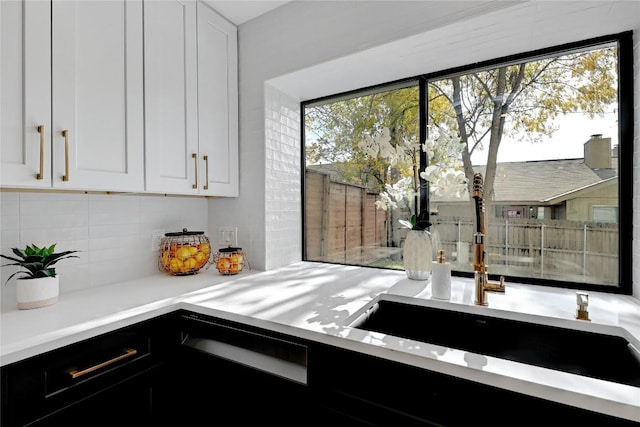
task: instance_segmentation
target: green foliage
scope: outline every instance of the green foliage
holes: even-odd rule
[[[55,267],[51,267],[61,260],[69,258],[77,258],[79,257],[71,254],[79,251],[66,251],[58,253],[54,253],[56,244],[49,246],[38,247],[34,244],[26,246],[24,250],[13,248],[12,251],[16,257],[1,255],[0,256],[14,262],[1,266],[17,266],[21,267],[26,271],[19,271],[12,274],[7,280],[7,284],[10,279],[19,274],[23,274],[22,279],[31,279],[49,277],[56,277]]]
[[[412,175],[414,159],[418,158],[419,153],[406,149],[406,157],[395,164],[383,159],[364,155],[358,148],[358,143],[364,139],[366,135],[376,135],[384,128],[389,128],[391,136],[391,143],[395,148],[408,140],[417,139],[419,134],[419,93],[417,85],[319,105],[307,108],[305,112],[305,125],[306,139],[305,144],[307,165],[320,164],[331,164],[341,174],[341,181],[366,187],[372,191],[381,192],[385,190],[385,184],[396,181],[400,176]]]
[[[552,136],[557,129],[554,119],[562,115],[583,113],[589,118],[601,114],[611,107],[616,108],[618,87],[617,47],[605,46],[593,49],[559,54],[553,57],[535,58],[529,61],[455,75],[429,82],[427,90],[429,136],[438,133],[458,136],[463,146],[460,162],[468,182],[472,182],[474,172],[471,157],[476,151],[487,150],[485,177],[485,193],[489,201],[493,195],[497,158],[501,141],[505,135],[529,143]],[[420,152],[403,141],[419,135],[419,93],[417,85],[370,94],[309,107],[305,110],[306,154],[307,166],[314,164],[332,164],[343,182],[366,187],[370,191],[382,193],[392,184],[405,177],[411,177],[418,182],[415,165],[419,163]],[[393,162],[381,156],[364,155],[358,144],[368,136],[379,135],[384,128],[389,129],[393,148],[406,147],[405,154]],[[437,147],[430,151],[428,158],[429,166],[446,163],[447,150]]]
[[[467,179],[472,182],[473,170],[470,156],[477,150],[487,150],[485,192],[492,195],[498,149],[504,135],[535,143],[544,136],[551,137],[557,129],[554,119],[561,115],[582,113],[591,118],[605,112],[605,107],[613,105],[617,102],[617,49],[612,46],[593,50],[567,54],[449,77],[429,83],[429,123],[431,127],[443,128],[459,135],[466,147],[462,158]]]

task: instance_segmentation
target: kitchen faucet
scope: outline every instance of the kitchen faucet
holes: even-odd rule
[[[486,252],[484,248],[485,231],[484,222],[483,180],[482,174],[475,172],[473,182],[473,194],[472,196],[475,201],[475,222],[476,228],[473,239],[474,241],[474,260],[475,296],[475,304],[484,306],[488,305],[486,292],[505,293],[504,276],[500,276],[500,283],[491,283],[488,279],[486,259]]]

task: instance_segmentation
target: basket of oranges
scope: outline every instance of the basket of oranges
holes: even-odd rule
[[[215,254],[215,261],[216,267],[220,274],[227,275],[231,275],[239,273],[242,270],[246,260],[244,253],[241,248],[229,246],[231,247],[222,248]]]
[[[203,268],[208,268],[212,262],[212,257],[211,248],[209,240],[202,231],[189,231],[185,228],[182,232],[178,232],[166,233],[160,244],[158,265],[160,270],[176,276],[191,275],[195,274]]]

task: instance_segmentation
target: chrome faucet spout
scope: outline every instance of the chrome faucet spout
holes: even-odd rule
[[[500,283],[491,283],[488,279],[486,259],[486,254],[484,245],[485,238],[484,215],[483,188],[483,178],[481,173],[475,173],[473,181],[473,196],[475,204],[476,231],[474,234],[474,263],[475,295],[475,304],[484,306],[488,305],[486,292],[505,293],[504,276],[500,276]]]

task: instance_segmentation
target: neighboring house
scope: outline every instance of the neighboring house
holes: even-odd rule
[[[584,143],[584,158],[498,163],[494,188],[494,196],[491,201],[496,217],[508,219],[525,218],[614,223],[618,223],[618,160],[617,147],[611,148],[611,138],[605,138],[600,135],[592,135],[590,139]],[[431,195],[430,200],[431,213],[442,218],[461,217],[471,218],[469,199],[449,199]],[[338,165],[334,164],[308,165],[309,169],[329,175],[332,182],[354,185],[344,180]],[[474,170],[485,175],[485,165],[474,166]]]
[[[538,161],[498,163],[494,188],[494,196],[491,201],[496,217],[509,219],[514,218],[529,218],[618,223],[618,163],[617,148],[611,149],[611,138],[604,138],[600,135],[593,135],[584,145],[584,158]],[[441,217],[453,217],[460,216],[460,209],[468,205],[468,200],[449,200],[432,196],[430,200],[431,212]],[[484,174],[486,166],[474,166],[474,170]]]

